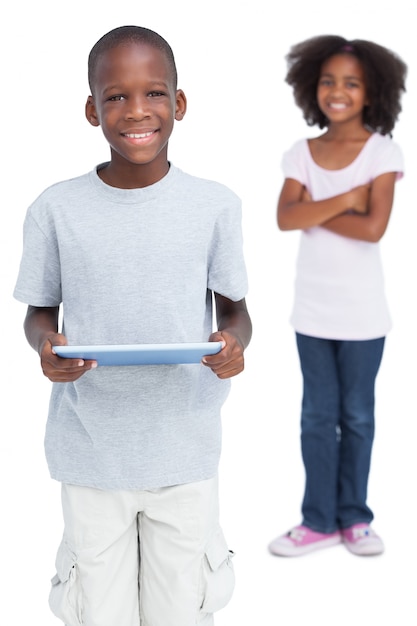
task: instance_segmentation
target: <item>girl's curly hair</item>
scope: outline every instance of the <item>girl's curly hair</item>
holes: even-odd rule
[[[304,118],[309,126],[318,125],[320,129],[328,126],[328,120],[319,108],[317,103],[316,92],[321,69],[323,62],[335,54],[349,54],[355,56],[361,63],[364,71],[367,95],[370,104],[364,108],[363,121],[368,128],[384,135],[391,133],[401,111],[401,95],[405,90],[405,82],[407,67],[400,57],[390,50],[373,42],[358,39],[349,41],[340,36],[324,35],[311,38],[292,46],[286,57],[288,69],[285,81],[292,86],[296,104],[301,108]]]

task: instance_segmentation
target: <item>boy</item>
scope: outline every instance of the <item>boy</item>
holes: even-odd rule
[[[53,383],[45,443],[46,454],[51,477],[61,482],[65,531],[58,553],[50,600],[51,609],[68,626],[188,626],[213,624],[212,613],[226,605],[233,591],[233,569],[218,518],[217,470],[221,436],[220,409],[229,392],[230,378],[244,369],[243,353],[251,338],[251,323],[245,303],[247,281],[242,251],[240,202],[233,192],[219,184],[187,175],[167,161],[168,142],[175,120],[181,120],[186,112],[186,97],[178,87],[175,63],[170,45],[156,33],[142,27],[128,26],[112,29],[97,42],[89,54],[89,81],[91,92],[86,104],[86,117],[93,126],[100,126],[110,146],[111,159],[88,174],[51,186],[30,206],[25,222],[25,242],[14,296],[29,305],[24,327],[29,344],[39,353],[43,372]],[[53,345],[196,342],[209,340],[224,343],[220,353],[204,358],[202,365],[98,367],[95,361],[59,358],[53,351]],[[212,293],[214,294],[219,331],[212,333]],[[60,304],[64,310],[62,333],[57,331]]]

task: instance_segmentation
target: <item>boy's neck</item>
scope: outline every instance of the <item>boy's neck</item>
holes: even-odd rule
[[[167,175],[170,167],[168,160],[161,162],[154,161],[148,164],[136,164],[124,162],[119,164],[114,158],[107,165],[98,171],[98,175],[103,182],[110,186],[122,189],[133,189],[146,187],[156,183]]]

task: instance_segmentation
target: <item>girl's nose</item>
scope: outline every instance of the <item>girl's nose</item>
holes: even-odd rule
[[[335,82],[332,86],[332,87],[331,91],[332,95],[337,95],[342,94],[343,89],[343,85],[341,83]]]

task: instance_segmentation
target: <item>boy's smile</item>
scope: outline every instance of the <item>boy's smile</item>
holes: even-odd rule
[[[101,126],[103,133],[111,148],[111,163],[99,172],[102,179],[113,186],[130,188],[146,186],[159,180],[168,172],[167,148],[175,120],[182,120],[186,110],[186,100],[182,90],[176,89],[170,65],[163,52],[147,44],[134,42],[120,45],[104,53],[98,62],[94,79],[94,93],[88,98],[86,106],[86,116],[92,125]]]

